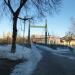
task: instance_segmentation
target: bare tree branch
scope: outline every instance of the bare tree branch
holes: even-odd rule
[[[18,9],[17,8],[16,13],[18,13],[24,5],[25,4],[27,0],[20,0],[20,5]]]
[[[9,9],[13,14],[14,12],[11,6],[10,1],[12,0],[8,0],[8,2],[5,0],[4,1],[9,8]]]
[[[33,19],[33,17],[29,18],[24,17],[26,18],[17,17],[22,20],[23,20],[27,21],[25,20]]]

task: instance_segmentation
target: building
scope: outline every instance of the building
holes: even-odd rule
[[[45,43],[45,37],[42,35],[32,35],[31,38],[31,42],[41,43]]]
[[[33,35],[31,38],[32,43],[33,42],[40,43],[45,43],[45,36],[43,35]],[[47,43],[50,44],[60,44],[60,38],[55,36],[49,35],[47,37]]]
[[[61,44],[66,45],[75,46],[75,37],[72,36],[71,39],[67,38],[65,38],[65,36],[61,38],[60,41]]]
[[[60,38],[56,36],[49,35],[47,38],[48,45],[49,44],[60,44]]]

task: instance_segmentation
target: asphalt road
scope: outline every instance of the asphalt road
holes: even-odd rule
[[[75,60],[70,59],[66,57],[63,57],[52,54],[50,51],[47,51],[43,49],[37,48],[42,51],[42,56],[43,56],[42,60],[38,63],[37,67],[33,73],[32,75],[75,75]]]

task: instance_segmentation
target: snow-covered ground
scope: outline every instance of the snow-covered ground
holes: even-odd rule
[[[27,59],[31,57],[29,55],[31,54],[31,50],[30,49],[25,47],[24,49],[23,47],[19,45],[15,45],[18,46],[16,48],[16,52],[15,53],[11,53],[11,45],[7,45],[3,46],[0,46],[0,58],[7,58],[13,60],[15,60],[25,58]]]
[[[40,45],[35,45],[41,49],[43,49],[51,52],[56,55],[64,57],[66,57],[73,60],[74,58],[75,60],[75,47],[73,52],[72,52],[67,48],[58,48],[55,50],[49,47]]]
[[[7,58],[12,60],[23,59],[27,59],[27,61],[24,61],[24,62],[17,65],[16,65],[14,69],[10,75],[31,75],[34,70],[35,70],[38,63],[42,58],[42,57],[41,53],[42,55],[41,51],[46,50],[51,52],[56,55],[66,57],[73,60],[74,58],[75,60],[75,50],[73,53],[67,48],[62,49],[64,48],[57,48],[57,50],[52,50],[54,49],[45,46],[32,44],[31,47],[32,48],[28,48],[18,45],[16,45],[16,53],[12,54],[14,53],[11,53],[11,45],[1,46],[0,47],[0,58]],[[40,50],[38,49],[41,48],[43,50]],[[36,48],[38,45],[39,48]]]
[[[0,46],[0,58],[7,58],[12,60],[23,59],[27,59],[29,60],[25,61],[24,62],[17,65],[16,65],[14,69],[10,75],[31,75],[31,74],[35,69],[38,63],[41,59],[42,57],[39,51],[38,49],[37,51],[37,49],[33,44],[31,49],[29,48],[24,47],[24,49],[22,46],[18,45],[15,46],[17,46],[16,49],[16,53],[15,54],[11,53],[10,48],[11,50],[11,45],[6,45],[8,46]]]

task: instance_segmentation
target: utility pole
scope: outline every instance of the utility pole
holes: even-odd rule
[[[25,37],[24,39],[25,31],[25,19],[24,21],[24,25],[23,36],[23,46],[24,44],[25,39],[24,41]]]
[[[22,18],[18,17],[20,19],[24,21],[24,29],[23,36],[24,38],[25,28],[25,21],[29,20],[27,21],[29,21],[28,33],[28,44],[30,44],[30,19],[33,19],[33,17],[28,18],[26,17]],[[23,42],[24,44],[24,39]]]
[[[29,18],[29,22],[28,33],[28,45],[30,45],[30,20]]]
[[[46,18],[45,25],[45,43],[47,46],[47,20]]]

